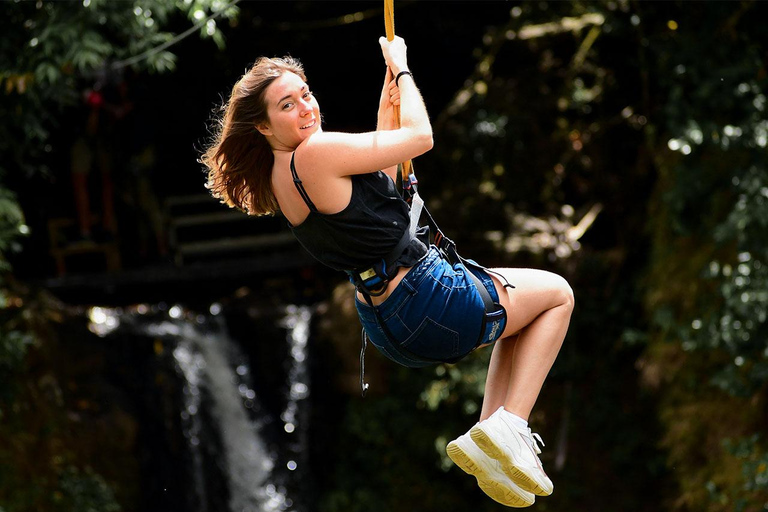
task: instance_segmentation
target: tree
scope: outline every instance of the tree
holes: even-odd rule
[[[767,70],[764,55],[766,42],[756,21],[766,13],[761,3],[746,2],[739,4],[709,4],[706,9],[691,9],[685,3],[676,3],[660,13],[638,7],[639,25],[644,28],[647,73],[657,77],[654,131],[647,131],[647,143],[654,155],[659,177],[652,197],[649,224],[652,246],[645,303],[650,324],[648,349],[643,359],[644,376],[663,396],[659,415],[667,428],[661,442],[669,449],[669,464],[675,466],[681,491],[675,504],[693,510],[758,510],[768,505],[768,458],[765,409],[768,398],[768,322],[768,176],[766,102]]]
[[[18,239],[29,232],[13,189],[19,181],[47,175],[51,131],[59,126],[62,109],[77,102],[82,81],[129,68],[139,72],[161,73],[174,70],[173,44],[194,31],[222,46],[224,41],[216,20],[236,19],[236,1],[204,0],[167,2],[162,0],[57,2],[40,0],[33,2],[3,2],[0,6],[4,34],[0,44],[0,134],[0,331],[0,437],[16,440],[0,449],[0,509],[7,511],[44,510],[120,510],[111,485],[91,469],[76,448],[77,431],[63,403],[45,391],[59,389],[57,367],[53,362],[57,350],[54,336],[44,332],[48,311],[41,307],[40,300],[12,278],[6,255],[19,249]],[[188,25],[184,17],[194,25],[177,37],[168,27]]]
[[[765,6],[758,2],[698,4],[611,2],[526,3],[511,8],[510,19],[490,28],[477,52],[477,69],[436,122],[436,156],[416,162],[424,182],[446,184],[424,196],[445,229],[486,262],[546,265],[564,273],[575,287],[577,305],[569,335],[533,418],[547,440],[558,439],[543,455],[547,469],[567,460],[557,478],[559,492],[536,506],[688,510],[762,510],[768,501],[767,405],[768,401],[768,292],[768,187],[765,36],[759,21],[765,18]],[[455,366],[439,367],[420,395],[419,406],[440,412],[438,448],[475,414],[481,397],[484,362],[479,354]],[[576,229],[589,214],[599,212],[589,233]],[[355,426],[351,434],[363,442],[370,428]],[[647,487],[661,490],[650,499]]]

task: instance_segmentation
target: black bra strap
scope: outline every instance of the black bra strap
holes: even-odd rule
[[[294,183],[299,193],[307,206],[311,212],[316,212],[318,211],[314,204],[309,197],[305,189],[301,180],[298,176],[295,167],[294,162],[295,152],[294,152],[291,159],[290,163],[290,167]]]

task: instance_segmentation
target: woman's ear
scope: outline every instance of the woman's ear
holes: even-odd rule
[[[262,135],[267,136],[271,136],[272,132],[268,124],[264,123],[262,123],[255,126],[256,130],[260,132]]]

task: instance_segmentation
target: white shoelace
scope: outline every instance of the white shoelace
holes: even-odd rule
[[[541,449],[539,446],[539,442],[542,446],[546,446],[541,437],[538,433],[533,433],[529,427],[528,430],[528,440],[531,440],[530,446],[534,450],[536,454],[541,454]]]
[[[541,437],[538,433],[533,433],[529,427],[523,428],[519,425],[516,425],[511,413],[504,410],[502,406],[499,410],[502,414],[501,419],[504,424],[509,428],[517,431],[521,433],[523,438],[529,446],[537,455],[542,453],[539,443],[543,446],[546,446]]]

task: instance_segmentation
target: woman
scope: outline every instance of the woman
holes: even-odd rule
[[[376,273],[375,286],[358,286],[356,306],[369,339],[388,357],[407,366],[419,366],[437,361],[454,362],[480,346],[494,344],[479,423],[448,445],[447,452],[460,468],[476,477],[481,488],[495,500],[515,508],[533,504],[535,495],[550,495],[553,488],[538,459],[540,438],[528,428],[527,419],[566,334],[575,299],[568,284],[558,275],[531,269],[487,269],[446,262],[435,247],[428,247],[420,237],[408,236],[409,209],[395,189],[397,164],[420,155],[433,148],[432,130],[426,108],[408,68],[406,46],[402,38],[379,39],[387,69],[379,106],[377,131],[368,133],[335,133],[322,131],[320,109],[308,86],[301,64],[294,59],[260,59],[235,85],[223,112],[215,138],[201,159],[208,169],[208,187],[215,197],[252,215],[272,214],[280,209],[301,244],[322,263],[361,279]],[[479,286],[507,313],[501,322],[485,322],[486,309]],[[395,127],[394,107],[401,107],[401,127]]]

